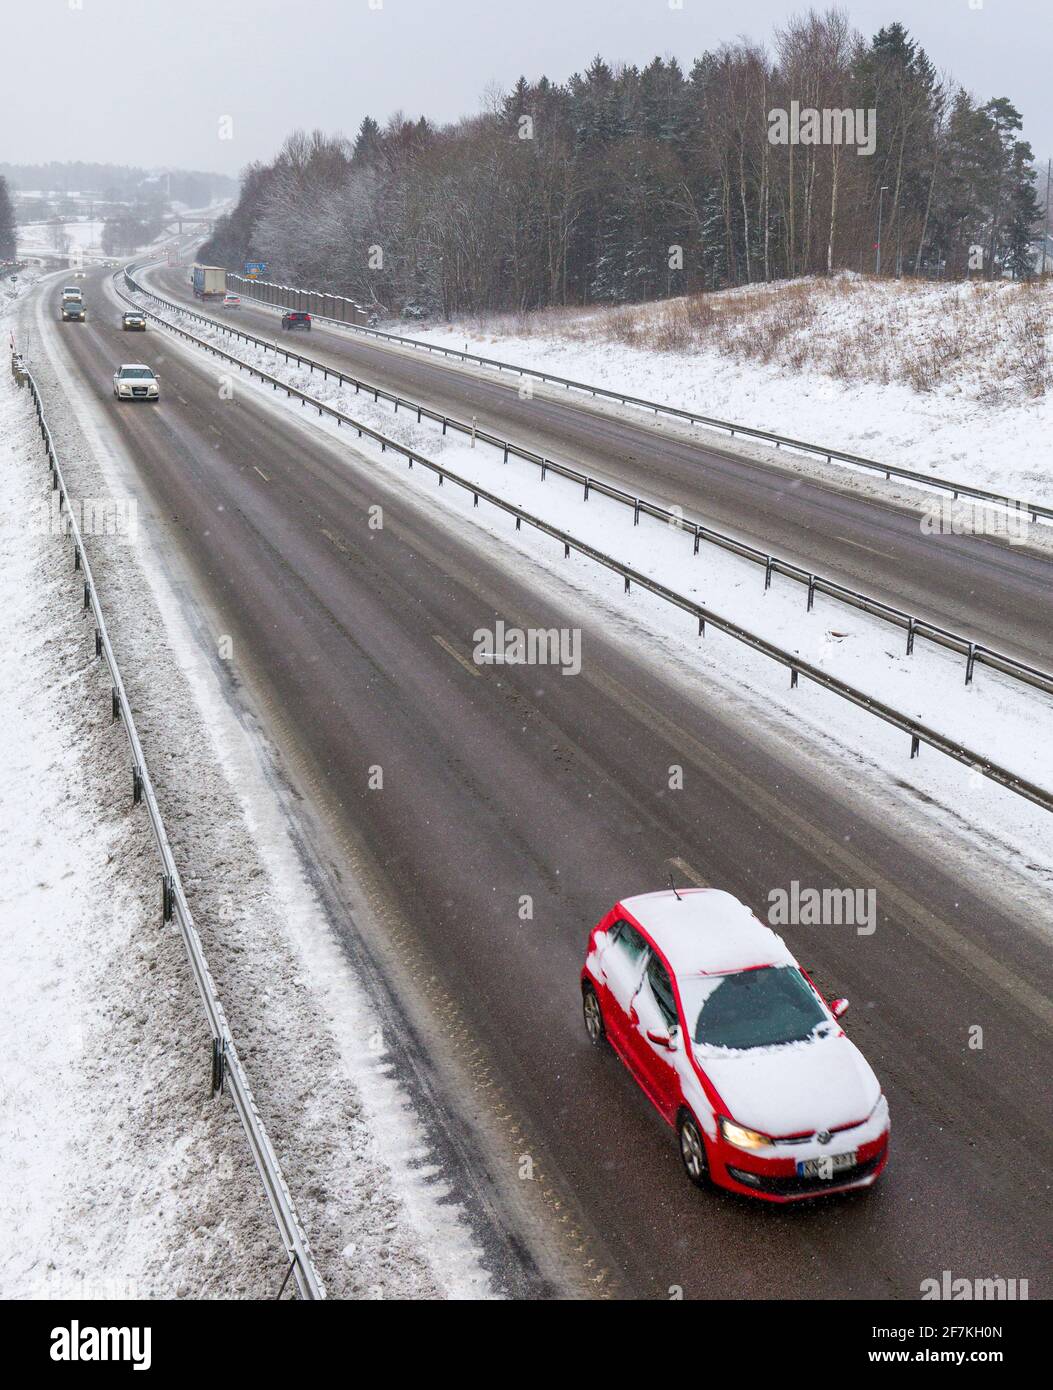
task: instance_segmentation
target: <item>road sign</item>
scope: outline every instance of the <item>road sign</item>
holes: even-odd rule
[[[262,274],[266,273],[267,267],[265,262],[245,262],[245,274],[252,279]]]

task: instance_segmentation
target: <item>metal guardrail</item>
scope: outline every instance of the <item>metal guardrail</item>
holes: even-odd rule
[[[286,360],[355,388],[356,394],[364,392],[376,400],[392,402],[396,415],[402,406],[415,414],[418,423],[424,418],[441,425],[444,436],[450,429],[502,450],[505,462],[511,455],[540,467],[543,480],[549,471],[583,486],[585,501],[595,492],[633,509],[635,525],[643,514],[663,522],[693,538],[695,555],[704,540],[764,568],[764,588],[769,590],[773,574],[784,575],[807,588],[807,610],[811,612],[816,592],[886,620],[906,633],[906,655],[912,655],[916,639],[922,638],[965,656],[965,685],[972,684],[975,665],[985,665],[1029,686],[1053,694],[1053,674],[813,572],[615,486],[461,420],[456,419],[283,346],[213,318],[192,307],[168,299],[126,274],[137,291],[181,314],[255,346],[281,354]]]
[[[923,743],[1048,811],[1053,811],[1053,793],[1004,767],[980,753],[899,712],[892,707],[759,636],[712,609],[682,595],[555,526],[431,460],[412,449],[254,365],[244,361],[148,309],[143,311],[171,333],[244,371],[316,410],[319,416],[327,416],[380,444],[382,453],[390,451],[405,459],[411,469],[417,463],[437,476],[440,487],[446,480],[472,494],[475,507],[481,499],[514,519],[517,532],[525,524],[562,544],[566,559],[574,551],[622,577],[627,594],[633,584],[691,615],[697,621],[699,635],[704,635],[707,624],[790,670],[790,688],[796,688],[802,676],[910,736],[910,758],[917,756]],[[134,302],[115,285],[118,294],[129,303]],[[124,273],[129,285],[138,288],[129,273]]]
[[[727,432],[731,438],[738,435],[823,458],[829,463],[836,462],[882,474],[889,480],[894,477],[953,495],[953,499],[964,497],[1029,514],[1031,521],[1053,522],[1053,507],[1024,501],[962,483],[942,479],[933,475],[881,462],[834,448],[810,443],[756,428],[726,421],[535,369],[333,318],[327,320],[362,334],[391,342],[398,346],[419,349],[524,377],[529,377],[618,403]],[[228,273],[229,280],[274,292],[273,298],[241,291],[243,295],[264,304],[278,305],[280,295],[321,299],[325,292],[301,290]],[[320,310],[315,317],[327,318]]]
[[[131,750],[133,769],[132,786],[133,804],[145,803],[162,865],[162,921],[175,919],[180,928],[191,969],[203,1003],[212,1039],[211,1073],[213,1095],[228,1089],[243,1127],[289,1261],[277,1298],[281,1296],[292,1274],[302,1299],[324,1299],[325,1291],[275,1153],[260,1116],[205,957],[204,951],[181,881],[105,620],[76,516],[69,508],[69,495],[36,380],[20,356],[12,354],[12,372],[19,384],[28,383],[51,473],[53,491],[58,493],[60,514],[65,514],[74,550],[74,567],[83,573],[84,608],[95,617],[95,655],[104,657],[112,680],[112,718],[122,720]]]

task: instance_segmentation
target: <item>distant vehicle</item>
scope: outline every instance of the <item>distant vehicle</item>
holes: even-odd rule
[[[63,297],[61,309],[61,321],[78,321],[82,322],[86,320],[86,308],[82,299],[78,297]]]
[[[232,292],[228,292],[224,295],[222,307],[227,308],[241,307],[241,297],[237,294]]]
[[[781,1203],[872,1185],[888,1162],[889,1108],[874,1071],[837,1022],[849,1005],[844,998],[827,1003],[778,935],[728,892],[699,888],[644,893],[620,901],[591,931],[580,982],[586,1031],[593,1044],[610,1043],[665,1120],[677,1128],[682,1162],[691,1181]]]
[[[147,322],[145,314],[139,310],[131,310],[126,312],[122,316],[122,330],[127,331],[145,331],[147,326]]]
[[[119,399],[142,399],[157,402],[159,398],[159,379],[151,368],[143,364],[123,364],[113,374],[113,389],[115,397]]]
[[[218,298],[224,296],[226,289],[226,273],[223,268],[196,264],[192,268],[191,282],[193,286],[195,296],[202,299]]]
[[[311,331],[311,315],[307,312],[285,310],[281,322],[281,329],[288,331],[302,330]]]

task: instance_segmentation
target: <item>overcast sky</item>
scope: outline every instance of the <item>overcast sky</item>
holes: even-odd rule
[[[676,56],[686,68],[701,51],[741,35],[769,41],[774,26],[809,6],[779,0],[313,0],[1,0],[5,56],[0,115],[0,158],[16,163],[76,159],[237,173],[249,160],[270,158],[290,130],[300,127],[353,134],[365,113],[382,120],[397,110],[442,121],[475,111],[488,85],[509,86],[519,74],[564,80],[600,51],[608,60],[643,64],[656,55]],[[1025,115],[1024,133],[1043,161],[1053,150],[1053,0],[848,0],[844,7],[868,38],[883,24],[900,18],[937,63],[980,98],[1007,95]],[[223,117],[232,121],[232,139],[219,138]]]

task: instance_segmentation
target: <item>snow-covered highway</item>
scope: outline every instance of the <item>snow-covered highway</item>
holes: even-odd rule
[[[1033,1106],[1046,1078],[1050,1024],[1049,915],[1034,880],[1010,864],[983,860],[946,815],[845,757],[830,765],[815,735],[793,734],[759,698],[679,666],[630,618],[607,611],[583,585],[560,581],[393,467],[388,470],[245,383],[226,390],[214,363],[158,331],[123,336],[102,273],[88,273],[89,322],[63,329],[47,301],[27,349],[48,352],[137,492],[148,537],[167,556],[165,581],[205,652],[215,633],[231,637],[233,660],[200,662],[202,687],[255,733],[269,771],[255,815],[285,824],[320,906],[300,927],[331,972],[380,992],[388,1011],[384,1042],[497,1291],[628,1293],[656,1297],[843,1296],[917,1298],[920,1281],[945,1269],[983,1269],[991,1248],[1042,1297],[1043,1225],[1053,1174],[1053,1139]],[[587,931],[618,895],[663,883],[672,866],[732,891],[762,916],[774,885],[875,889],[880,919],[872,936],[843,927],[790,926],[785,936],[824,989],[853,999],[847,1026],[882,1078],[893,1115],[893,1161],[882,1185],[865,1197],[780,1214],[685,1189],[674,1145],[614,1060],[597,1058],[581,1031],[577,975]],[[1052,655],[1045,560],[964,537],[926,551],[908,514],[715,453],[668,434],[543,398],[521,403],[514,389],[319,329],[309,347],[455,412],[500,424],[525,443],[559,440],[560,454],[651,490],[852,580],[864,573],[899,602],[925,600],[929,617],[953,621],[1045,665]],[[497,622],[580,631],[584,662],[572,680],[556,668],[474,665],[472,637]],[[109,390],[113,365],[136,354],[160,369],[164,392],[158,408],[116,407]],[[251,932],[231,948],[231,986],[261,986],[263,963],[239,973],[236,955],[255,950]],[[261,1033],[252,1064],[265,1098],[282,1113]],[[286,1123],[288,1169],[312,1168],[324,1136],[315,1108],[312,1159],[298,1165],[295,1128]],[[164,690],[147,694],[156,737],[164,739]],[[465,1287],[470,1258],[444,1266]],[[860,558],[853,540],[865,536],[881,553]],[[273,327],[273,317],[244,308],[245,320]],[[971,1049],[969,1028],[980,1025],[988,1045]]]

